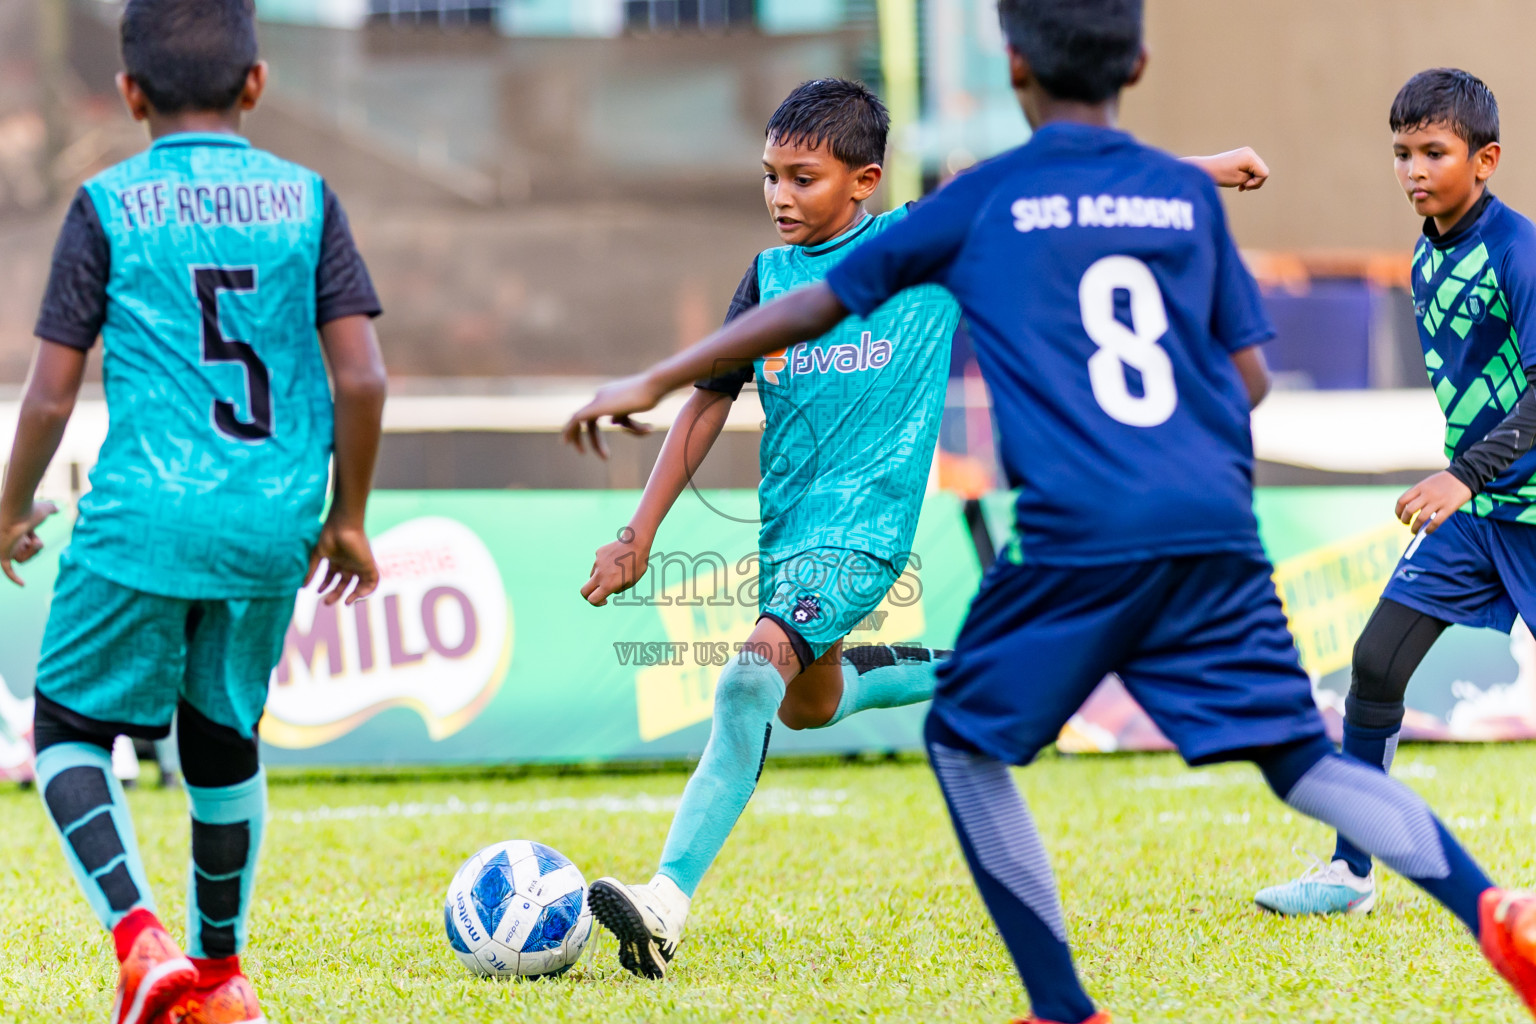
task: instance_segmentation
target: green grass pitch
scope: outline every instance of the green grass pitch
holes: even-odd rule
[[[578,966],[561,980],[506,983],[472,977],[451,957],[442,930],[442,895],[454,868],[478,846],[504,838],[539,838],[571,856],[587,875],[644,880],[655,864],[682,773],[343,782],[276,781],[246,962],[271,1020],[280,1022],[693,1021],[1005,1021],[1027,1009],[1009,962],[974,894],[928,770],[916,763],[797,766],[770,764],[754,802],[702,889],[672,977],[658,985],[631,978],[618,967],[612,937],[598,930]],[[1379,910],[1367,918],[1285,921],[1262,915],[1250,902],[1253,889],[1298,871],[1293,845],[1326,854],[1331,842],[1322,828],[1289,815],[1246,764],[1192,772],[1168,755],[1045,760],[1018,775],[1044,832],[1064,890],[1069,924],[1088,989],[1121,1022],[1517,1022],[1528,1018],[1458,925],[1402,879],[1388,876]],[[0,790],[0,1022],[105,1020],[113,981],[110,947],[69,879],[35,792]],[[1500,881],[1536,885],[1532,850],[1536,745],[1408,748],[1399,754],[1397,773],[1437,806]],[[181,795],[142,790],[131,795],[150,878],[174,934],[183,929],[187,823]]]

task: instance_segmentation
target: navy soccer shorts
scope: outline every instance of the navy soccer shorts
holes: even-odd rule
[[[1131,694],[1191,765],[1226,760],[1248,749],[1298,741],[1325,733],[1272,579],[1270,563],[1251,554],[1214,554],[1159,559],[1098,567],[1020,565],[1000,560],[990,568],[970,609],[951,659],[940,665],[932,715],[984,753],[1012,764],[1026,764],[1050,743],[1107,673],[1117,673]]]
[[[1454,623],[1509,632],[1517,615],[1523,616],[1528,623],[1536,622],[1536,526],[1483,518],[1457,511],[1438,529],[1410,546],[1384,591],[1382,596],[1430,616]]]

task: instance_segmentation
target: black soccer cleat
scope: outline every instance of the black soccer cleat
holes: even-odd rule
[[[601,924],[615,935],[619,942],[620,965],[632,974],[654,980],[663,980],[680,941],[685,912],[679,913],[648,885],[628,886],[612,878],[600,878],[589,886],[589,900],[594,915]]]

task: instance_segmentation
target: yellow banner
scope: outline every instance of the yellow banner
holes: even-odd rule
[[[1406,545],[1410,535],[1395,521],[1382,526],[1306,552],[1278,563],[1274,578],[1305,668],[1316,678],[1350,666],[1353,647]]]
[[[635,676],[639,735],[646,743],[707,719],[712,716],[715,688],[721,671],[750,635],[759,614],[755,604],[734,601],[728,604],[681,604],[683,598],[697,598],[700,588],[694,580],[681,580],[663,589],[656,609],[667,636],[667,642],[655,644],[645,654],[646,660],[658,662],[638,671]],[[912,603],[893,604],[889,595],[850,633],[847,643],[900,643],[921,637],[926,627],[921,598]]]

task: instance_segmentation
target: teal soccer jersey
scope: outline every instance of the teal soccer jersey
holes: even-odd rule
[[[1489,193],[1451,230],[1440,236],[1428,220],[1413,259],[1412,286],[1416,317],[1430,381],[1447,419],[1445,454],[1458,459],[1504,421],[1527,388],[1526,368],[1536,367],[1536,226]],[[1484,485],[1467,510],[1494,520],[1536,523],[1536,449],[1521,455]]]
[[[75,199],[55,250],[52,273],[36,332],[45,341],[88,350],[100,334],[110,427],[80,507],[70,549],[72,562],[114,583],[152,594],[188,599],[291,596],[302,580],[327,491],[333,431],[331,395],[316,328],[341,316],[378,314],[378,302],[339,205],[318,175],[224,134],[180,134],[160,138],[146,151],[87,181]]]
[[[835,548],[865,552],[900,567],[905,564],[918,520],[944,406],[951,339],[959,319],[958,306],[940,286],[926,286],[901,293],[866,317],[850,317],[828,334],[698,385],[733,395],[755,378],[765,417],[760,460],[760,550],[765,561],[776,562],[816,548]],[[737,292],[729,319],[802,285],[821,281],[847,254],[907,216],[904,208],[877,216],[867,216],[841,236],[815,247],[785,246],[764,251],[755,260]]]

